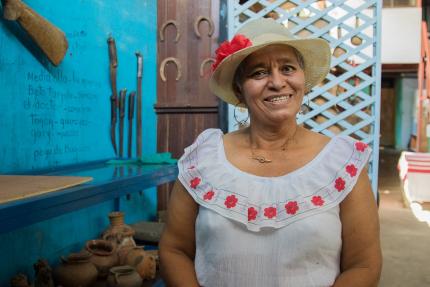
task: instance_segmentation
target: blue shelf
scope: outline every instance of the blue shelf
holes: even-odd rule
[[[93,176],[93,180],[78,186],[10,202],[4,204],[0,204],[0,233],[6,232],[57,216],[73,211],[106,201],[119,198],[128,194],[136,192],[165,183],[173,181],[177,178],[178,170],[176,165],[153,165],[131,166],[121,166],[107,165],[105,160],[61,167],[53,169],[46,169],[35,172],[33,171],[25,174],[38,175]]]

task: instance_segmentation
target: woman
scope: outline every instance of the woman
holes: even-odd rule
[[[250,127],[224,135],[220,130],[210,129],[203,132],[185,152],[178,164],[180,173],[169,202],[167,225],[160,242],[160,258],[166,286],[359,286],[377,286],[381,268],[381,257],[377,208],[371,190],[365,167],[371,151],[367,145],[345,136],[330,138],[307,130],[296,123],[296,117],[306,93],[325,78],[329,68],[330,52],[328,43],[321,39],[295,39],[288,30],[271,19],[261,19],[246,23],[231,42],[224,42],[218,50],[210,85],[211,91],[228,103],[248,108]]]

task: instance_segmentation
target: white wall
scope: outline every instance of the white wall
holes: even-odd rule
[[[381,61],[383,64],[392,63],[419,63],[420,54],[421,9],[421,8],[387,8],[382,10],[381,53]]]

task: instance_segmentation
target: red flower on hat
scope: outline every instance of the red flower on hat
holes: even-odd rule
[[[201,180],[200,178],[196,177],[191,180],[190,181],[190,187],[194,189],[200,184]]]
[[[268,218],[270,219],[276,216],[277,211],[275,207],[268,207],[264,209],[264,215]]]
[[[249,207],[248,210],[248,221],[250,221],[255,220],[258,213],[256,209],[253,207]]]
[[[340,177],[338,177],[335,181],[335,187],[338,191],[338,192],[342,191],[345,187],[345,180],[344,180]]]
[[[324,203],[324,201],[321,196],[313,196],[311,202],[316,206],[322,206]]]
[[[238,200],[235,195],[229,195],[231,196],[227,196],[225,201],[224,203],[227,208],[230,208],[235,207]]]
[[[289,214],[293,215],[297,212],[299,208],[297,202],[298,201],[291,201],[286,204],[285,205],[286,213]]]
[[[350,176],[353,177],[357,174],[357,169],[354,164],[349,164],[351,165],[347,165],[346,168],[346,172],[349,173]]]
[[[212,190],[209,191],[204,194],[204,195],[203,199],[206,200],[211,200],[214,195],[214,191]]]
[[[212,70],[214,71],[224,58],[236,52],[252,45],[252,42],[245,36],[241,34],[236,34],[231,41],[225,41],[221,43],[217,50],[215,52],[216,56],[216,60],[212,66]]]
[[[365,152],[364,151],[368,146],[368,145],[364,143],[359,141],[360,142],[356,142],[355,145],[356,149],[361,152]]]

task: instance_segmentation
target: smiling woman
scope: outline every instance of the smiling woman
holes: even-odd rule
[[[346,136],[327,137],[308,130],[297,124],[296,117],[306,93],[326,77],[330,64],[330,51],[328,43],[321,39],[297,39],[283,26],[270,19],[261,19],[246,23],[231,41],[223,43],[217,51],[210,84],[211,91],[227,103],[247,108],[250,115],[250,126],[224,135],[220,130],[210,129],[203,132],[185,152],[179,161],[179,175],[169,203],[167,225],[160,242],[160,258],[164,279],[169,286],[377,286],[381,265],[378,219],[376,208],[365,167],[371,152],[367,145]]]

